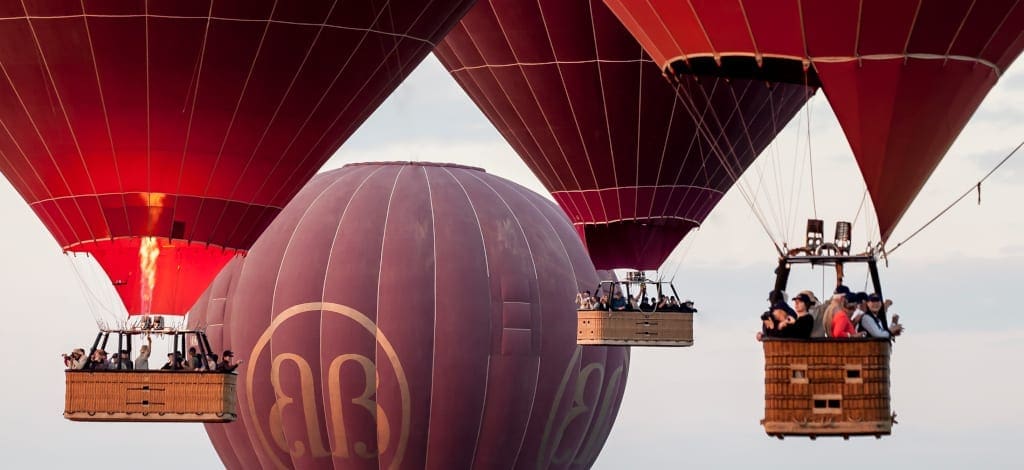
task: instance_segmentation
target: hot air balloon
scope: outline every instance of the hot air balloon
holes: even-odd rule
[[[110,278],[129,315],[150,314],[182,315],[230,258],[246,251],[281,208],[419,62],[473,2],[466,0],[385,2],[381,5],[320,0],[297,3],[270,1],[65,1],[38,0],[8,3],[0,11],[0,170],[31,206],[65,252],[91,254]]]
[[[843,1],[821,2],[733,0],[729,2],[646,0],[604,0],[670,78],[682,79],[688,76],[752,77],[772,81],[810,84],[822,87],[847,137],[877,214],[882,244],[890,237],[897,223],[997,79],[1024,49],[1024,7],[1015,1]],[[889,435],[896,416],[890,413],[889,378],[889,338],[864,342],[853,340],[765,342],[765,431],[772,436]],[[850,254],[851,223],[837,222],[834,242],[824,243],[823,221],[815,218],[807,223],[807,245],[781,254],[774,293],[786,288],[792,264],[836,266],[836,284],[842,285],[845,264],[866,264],[875,293],[882,295],[876,257],[885,253],[883,245],[872,247],[865,254]],[[879,311],[881,327],[889,328],[884,308]]]
[[[354,164],[316,176],[277,217],[244,259],[235,261],[222,273],[192,311],[191,326],[207,329],[216,348],[229,348],[245,361],[239,373],[239,421],[206,427],[226,468],[589,468],[606,439],[621,400],[629,364],[629,348],[580,348],[574,344],[573,295],[597,283],[597,276],[567,218],[554,204],[518,185],[470,167],[426,163]]]
[[[700,225],[734,182],[802,106],[813,90],[800,84],[775,83],[754,79],[687,81],[683,86],[690,88],[695,102],[683,103],[639,45],[600,2],[588,0],[545,0],[527,3],[508,0],[480,1],[437,47],[435,54],[570,216],[598,269],[627,268],[646,270],[658,269],[687,232]]]
[[[820,85],[846,134],[876,209],[882,241],[886,241],[910,204],[993,85],[1024,48],[1024,6],[1013,0],[976,1],[856,0],[821,2],[735,0],[731,1],[604,0],[665,73],[677,77],[691,74],[736,77],[756,77],[767,80]]]
[[[82,1],[33,0],[2,5],[0,17],[0,170],[30,205],[66,253],[85,254],[97,261],[124,304],[114,329],[103,324],[92,349],[105,348],[110,334],[117,332],[119,351],[142,329],[169,333],[161,324],[134,319],[142,314],[182,316],[221,268],[236,254],[244,253],[285,204],[421,60],[468,8],[472,0],[402,1],[379,3],[325,1]],[[160,420],[159,416],[230,418],[227,402],[230,390],[209,400],[225,407],[192,413],[153,408],[161,400],[94,401],[110,377],[70,372],[65,415],[71,419]],[[184,345],[183,331],[175,331],[175,348]],[[139,385],[119,374],[129,391]],[[134,324],[129,332],[124,310]]]

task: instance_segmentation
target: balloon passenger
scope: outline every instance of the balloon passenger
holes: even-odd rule
[[[201,356],[198,355],[195,347],[190,347],[188,351],[188,357],[187,361],[184,365],[185,370],[200,370],[204,369],[204,362]]]
[[[847,293],[842,307],[834,311],[830,329],[832,338],[840,338],[863,337],[865,334],[857,332],[850,320],[850,316],[857,307],[857,295],[852,293]]]
[[[233,352],[230,350],[225,350],[222,355],[223,359],[217,364],[216,371],[228,373],[233,372],[244,362],[240,360],[235,363]]]
[[[812,332],[812,338],[822,338],[830,336],[834,313],[838,310],[842,309],[845,303],[846,294],[851,292],[846,285],[838,285],[835,290],[829,302],[816,307],[811,310],[812,315],[815,320],[815,326]]]
[[[215,353],[211,353],[207,355],[207,364],[208,370],[215,371],[217,367],[218,359],[218,355],[214,354]]]
[[[72,350],[71,354],[61,354],[64,361],[65,368],[71,370],[81,370],[85,368],[88,361],[84,349],[80,348]]]
[[[892,338],[901,334],[903,330],[903,326],[899,322],[899,315],[893,315],[892,322],[887,329],[881,319],[881,314],[883,307],[883,303],[880,296],[874,293],[867,296],[867,308],[857,325],[858,331],[866,333],[869,337],[876,338]],[[886,300],[884,304],[886,308],[891,305],[891,301]]]
[[[797,314],[786,303],[779,303],[772,306],[771,310],[762,315],[762,332],[758,332],[757,339],[760,341],[766,337],[775,338],[800,338],[806,328],[807,323],[805,319],[798,327],[797,322]]]
[[[116,362],[114,369],[121,370],[134,370],[134,365],[130,358],[128,350],[120,350],[120,352],[115,356]]]
[[[90,370],[105,370],[109,369],[111,365],[107,357],[107,353],[102,349],[96,349],[93,353],[85,369]]]
[[[149,370],[149,360],[151,352],[152,346],[152,341],[151,337],[147,335],[147,344],[141,346],[139,355],[136,360],[134,365],[137,370]]]
[[[625,311],[631,309],[627,301],[620,290],[616,290],[613,295],[611,302],[611,309],[617,311]]]
[[[176,371],[184,369],[180,355],[176,352],[167,354],[167,362],[162,366],[160,370],[167,370]]]

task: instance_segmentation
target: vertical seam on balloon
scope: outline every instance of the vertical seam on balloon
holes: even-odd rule
[[[384,167],[379,167],[369,172],[359,183],[353,191],[345,205],[338,220],[327,256],[321,290],[321,303],[327,302],[326,296],[327,282],[335,248],[341,229],[349,208],[356,197],[366,183]],[[326,186],[314,201],[319,200],[319,198],[328,192],[337,184],[344,180],[344,177],[339,177],[334,181]],[[323,313],[321,310],[320,317],[320,329],[319,334],[321,357],[323,356],[323,345],[324,341],[323,330]],[[329,441],[332,445],[336,442],[333,435],[336,431],[332,427],[328,426],[328,435]],[[323,411],[324,413],[325,423],[330,422],[330,418],[328,408],[324,407]],[[326,389],[322,389],[321,397],[330,392]],[[332,460],[333,458],[333,452],[337,452],[338,449],[332,449]],[[351,174],[355,174],[357,170],[353,170]]]
[[[196,221],[201,220],[202,212],[217,170],[241,106],[244,100],[256,66],[259,61],[279,0],[274,0],[252,59],[235,105],[224,132],[224,136],[208,176],[207,182],[199,198],[199,207],[196,214]],[[210,235],[212,237],[229,206],[225,205]],[[190,243],[194,237],[196,228],[194,223],[192,230],[188,236]],[[240,176],[236,180],[235,187],[242,180]],[[226,244],[230,241],[226,239],[221,242]]]
[[[302,72],[313,50],[318,43],[322,33],[326,26],[339,1],[335,0],[325,17],[306,51],[302,61],[277,105],[267,124],[256,143],[251,154],[242,168],[227,198],[233,197],[237,190],[260,148],[276,119],[285,102],[288,98],[299,76]],[[219,227],[227,210],[225,205],[214,227]],[[273,171],[273,169],[265,175],[265,179],[261,186],[265,185]],[[246,206],[242,219],[247,214],[252,204]],[[237,231],[237,225],[227,239],[231,239]],[[268,200],[265,205],[272,205],[274,201]],[[272,18],[268,18],[268,27],[271,22]],[[227,134],[221,150],[226,143]],[[245,243],[243,238],[240,243]],[[213,176],[211,171],[211,183]],[[277,4],[275,0],[275,10]],[[276,161],[274,168],[276,170]]]
[[[488,306],[492,303],[490,283],[492,277],[490,272],[486,240],[480,219],[476,207],[462,182],[446,167],[440,167],[461,189],[474,215],[480,235],[481,247],[481,251],[484,259],[488,282],[488,289],[486,289],[488,297]],[[486,399],[489,386],[491,358],[491,354],[488,354],[483,387],[483,404],[481,408],[476,435],[473,441],[474,447],[470,462],[472,466],[476,461],[477,452],[479,449],[479,437],[481,433],[484,419],[486,415],[487,403]],[[489,325],[487,331],[490,332],[495,326],[492,322],[492,318],[489,314],[487,318]]]
[[[860,65],[861,59],[860,61],[859,42],[860,36],[863,25],[863,8],[864,0],[859,0],[858,5],[858,13],[856,27],[855,39],[854,43],[853,56],[858,58],[858,65]]]
[[[993,30],[989,38],[977,53],[977,57],[983,59],[983,56],[988,47],[1002,29],[1002,27],[1020,4],[1021,0],[1018,0],[1008,9],[1006,14],[997,26]],[[1020,34],[1024,34],[1024,30],[1017,36],[1020,37]],[[996,60],[992,60],[992,63],[996,63]],[[998,70],[997,75],[998,77]]]
[[[509,181],[501,178],[495,178],[496,181],[504,186],[510,193],[520,197],[538,214],[548,227],[553,238],[557,240],[565,257],[566,262],[572,272],[573,280],[576,284],[577,290],[581,287],[574,263],[562,238],[547,215],[531,198],[534,193],[524,194],[516,190]],[[527,433],[534,416],[534,408],[531,403],[531,411],[525,428]],[[513,462],[512,468],[516,468],[522,449],[522,443]],[[540,376],[540,368],[538,362],[538,377],[537,382],[539,388]],[[536,398],[536,389],[533,397]]]
[[[42,199],[37,196],[25,178],[21,174],[16,167],[7,156],[6,152],[0,151],[0,158],[19,181],[21,183],[17,185],[14,181],[10,181],[12,185],[26,201],[31,207],[33,201],[39,201]],[[21,188],[23,188],[29,194],[23,194]],[[5,170],[4,174],[7,175],[9,172]]]
[[[426,166],[420,166],[427,186],[427,190],[428,202],[430,207],[431,223],[432,253],[433,271],[433,316],[432,333],[431,356],[431,381],[429,397],[430,403],[428,407],[427,429],[425,443],[426,448],[424,456],[424,466],[429,466],[430,437],[432,414],[434,407],[435,366],[436,362],[437,334],[438,299],[437,284],[437,267],[439,260],[437,254],[437,230],[433,196],[428,173]]]
[[[379,333],[381,325],[380,324],[382,317],[380,310],[381,283],[383,278],[384,260],[384,255],[386,246],[388,222],[390,218],[390,212],[394,194],[396,190],[402,174],[408,166],[403,164],[399,169],[395,177],[394,183],[389,195],[384,220],[382,225],[381,246],[381,251],[378,272],[375,312],[374,322],[376,335],[375,338]],[[379,350],[375,340],[374,351],[374,365],[378,363],[377,351]],[[378,378],[374,385],[375,392],[379,395],[379,389],[380,383]],[[378,469],[382,468],[382,460],[380,455],[377,459]],[[381,448],[378,435],[375,440],[377,443],[377,449]]]
[[[663,140],[663,144],[659,159],[658,170],[655,181],[655,188],[652,189],[651,198],[647,213],[648,217],[652,216],[653,212],[653,207],[657,197],[658,187],[660,187],[662,172],[668,148],[670,137],[674,128],[674,120],[678,101],[678,97],[673,90],[672,95],[673,99],[668,121],[665,127],[665,136]],[[673,182],[673,186],[678,184],[678,177],[684,167],[689,157],[688,153],[683,157],[683,161],[677,176],[677,181]],[[640,121],[643,119],[642,106],[638,110],[638,141],[639,135]],[[639,163],[640,157],[638,143],[637,164],[639,170]],[[638,101],[642,102],[642,85],[639,92],[640,99]],[[641,66],[641,82],[643,75],[643,71]]]
[[[641,61],[638,67],[639,71],[637,87],[637,104],[636,127],[636,139],[634,153],[634,157],[636,161],[636,175],[635,182],[636,186],[640,187],[640,165],[641,159],[640,150],[641,134],[643,127],[643,99],[644,67]],[[664,154],[664,148],[663,146],[662,156],[654,182],[655,186],[659,184],[660,180]],[[634,206],[633,215],[639,214],[639,193],[638,191],[634,199]],[[643,48],[634,39],[641,59],[644,53]],[[674,116],[670,115],[669,122],[666,126],[667,129],[671,129],[671,120]],[[652,192],[651,206],[653,207],[654,197]],[[666,133],[670,132],[666,130]]]
[[[144,7],[145,19],[144,17],[145,32],[144,36],[145,60],[145,73],[146,115],[146,191],[148,195],[152,190],[152,175],[151,152],[152,143],[151,132],[151,100],[150,67],[150,59],[149,22],[150,18],[149,13],[149,0],[145,0]]]
[[[524,227],[516,214],[503,196],[490,184],[469,170],[460,170],[460,171],[473,177],[492,191],[507,209],[508,213],[516,223],[519,228],[521,235],[529,253],[533,274],[534,285],[539,297],[540,283],[533,251]],[[516,456],[513,461],[517,460],[520,453],[527,434],[530,419],[532,418],[532,411],[536,398],[539,386],[541,363],[543,358],[538,347],[536,358],[537,362],[536,378],[534,382],[534,389],[531,395],[531,402],[529,408],[531,411],[517,446]],[[541,343],[543,335],[541,318],[543,318],[543,304],[537,301],[538,317],[536,324],[536,329],[537,341]]]
[[[178,178],[174,195],[175,201],[171,208],[172,232],[173,230],[173,221],[176,215],[180,193],[182,178],[184,171],[186,158],[188,154],[188,145],[190,140],[193,121],[198,96],[203,64],[205,59],[205,53],[209,36],[209,32],[212,21],[212,12],[215,1],[211,0],[206,23],[204,30],[202,43],[195,67],[194,80],[194,86],[186,131],[183,143],[182,153],[178,171]],[[190,82],[190,90],[192,83]]]
[[[565,168],[568,170],[577,188],[582,189],[569,158],[556,135],[531,86],[521,65],[519,65],[519,71],[524,82],[526,82],[531,94],[534,98],[534,102],[551,135],[551,138],[566,164]],[[561,173],[555,167],[548,158],[547,153],[522,115],[505,88],[492,70],[488,70],[492,75],[518,117],[542,154],[557,175]],[[588,201],[584,198],[583,202],[585,207],[590,215],[590,220],[596,219],[593,211]],[[470,42],[482,57],[484,57],[482,51],[467,30],[467,36],[470,37]],[[509,44],[508,36],[501,27],[498,15],[494,12],[495,21],[499,24],[499,29],[502,29],[502,34],[505,39],[506,44]],[[514,51],[512,52],[517,64],[519,64],[519,60]],[[575,205],[578,211],[578,206]],[[559,180],[561,184],[560,176]]]
[[[743,0],[736,0],[740,8],[741,12],[754,52],[755,59],[759,68],[762,64],[762,55],[757,45],[757,42],[745,8]]]
[[[471,93],[467,86],[462,84],[458,74],[463,73],[467,76],[466,81],[473,83],[477,90],[482,90],[478,82],[470,71],[477,69],[483,69],[493,77],[498,84],[498,78],[492,69],[492,65],[486,62],[485,57],[480,54],[485,65],[473,69],[466,67],[466,62],[459,55],[455,48],[448,45],[446,37],[434,51],[434,55],[441,59],[442,64],[446,70],[447,66],[441,58],[445,54],[439,50],[449,50],[452,56],[452,60],[458,63],[462,67],[458,69],[453,69],[449,71],[456,80],[462,87],[484,115],[491,122],[501,121],[506,128],[511,127],[503,115],[499,112],[494,100],[488,95],[481,91],[478,98],[475,94]],[[526,162],[526,166],[529,167],[531,162],[537,164],[532,156],[527,152],[522,140],[513,132],[507,132],[496,125],[498,132],[508,141],[514,150],[516,146],[512,141],[514,140],[519,143],[519,147],[523,149],[520,158]],[[547,188],[554,185],[548,175],[543,172],[534,171],[531,167],[530,172],[535,174]],[[541,155],[548,165],[558,182],[557,186],[565,187],[561,178],[557,173],[554,166],[542,150]],[[485,100],[494,112],[494,116],[489,116],[477,100]],[[467,29],[465,35],[473,45],[477,52],[481,52],[479,48],[473,42]],[[518,117],[519,115],[511,99],[508,99],[509,104]],[[531,138],[540,150],[541,145],[536,138]],[[579,215],[580,209],[572,202],[573,207]],[[465,29],[461,21],[455,28],[460,28]],[[510,67],[517,66],[515,62]],[[507,98],[508,93],[503,92]],[[522,122],[522,117],[520,116],[520,122]]]
[[[47,195],[52,199],[53,193],[43,179],[24,150],[17,141],[14,135],[7,126],[4,120],[0,118],[0,127],[2,127],[9,138],[39,182],[40,186]],[[53,206],[64,220],[73,237],[67,237],[54,222],[53,226],[61,235],[64,239],[59,241],[63,249],[73,240],[79,242],[80,238],[64,211],[56,202]],[[0,60],[0,70],[10,85],[13,92],[22,105],[22,108],[31,123],[35,126],[30,114],[27,108],[22,101],[13,81],[9,75],[2,60]],[[50,159],[57,169],[62,181],[64,182],[69,194],[71,194],[70,187],[56,163],[50,154]],[[42,141],[42,136],[37,129],[37,136]],[[49,212],[41,209],[39,213],[45,213],[49,216]],[[50,219],[56,221],[51,216]],[[7,158],[5,153],[4,157]]]
[[[958,38],[971,13],[972,12],[977,0],[973,0],[964,15],[945,52],[946,59],[943,62],[944,67],[949,59],[948,57]]]
[[[520,65],[520,72],[532,96],[536,103],[541,115],[566,163],[566,167],[570,172],[579,189],[583,189],[573,169],[572,163],[562,146],[546,113],[541,105],[533,85],[527,76],[524,69]],[[558,73],[569,110],[573,118],[573,123],[576,129],[586,162],[593,178],[595,187],[599,186],[597,177],[590,159],[590,153],[585,140],[578,120],[575,114],[575,110],[564,79],[560,66],[556,64],[555,67]],[[551,52],[553,57],[557,58],[553,42],[540,4],[540,0],[536,0],[537,5]],[[519,63],[519,56],[511,47],[511,41],[500,20],[496,15],[498,25],[505,40],[509,45],[515,60]],[[589,202],[584,198],[584,203],[591,215],[590,220],[596,220]],[[607,215],[603,199],[600,203],[603,212]],[[613,175],[617,172],[612,164],[613,178],[617,180]]]
[[[525,120],[501,83],[494,71],[489,66],[485,69],[491,76],[502,91],[506,98],[507,103],[512,109],[527,132],[544,161],[551,170],[557,182],[558,187],[565,187],[560,174],[555,167],[530,129],[526,124]],[[539,166],[524,144],[522,139],[515,133],[510,131],[507,132],[500,128],[497,130],[515,150],[516,146],[510,142],[515,140],[523,150],[522,152],[517,152],[523,160],[527,161],[527,166],[531,167],[530,163],[534,163],[534,166]],[[478,81],[472,73],[466,72],[467,80],[472,81],[480,92],[481,98],[489,103],[494,112],[494,117],[488,116],[492,123],[499,120],[503,123],[505,128],[509,128],[509,122],[498,109],[491,97],[482,91]],[[461,21],[456,27],[465,29],[465,35],[469,43],[476,49],[482,60],[486,63],[486,59],[483,55],[481,50],[473,40],[470,34]],[[555,185],[551,184],[550,178],[545,172],[535,171],[530,167],[532,173],[543,179],[545,187],[550,188]],[[573,207],[576,217],[581,218],[582,212],[574,199],[566,199]],[[455,48],[450,48],[453,59],[464,66],[465,61],[460,58]],[[471,94],[470,95],[474,102],[478,99]],[[442,46],[446,44],[447,40],[442,42]],[[458,82],[455,72],[451,72],[454,77],[455,75]],[[468,95],[470,90],[466,90]]]
[[[800,27],[801,37],[804,54],[805,60],[805,64],[811,64],[811,62],[807,42],[807,38],[806,29],[802,4],[802,0],[796,0],[797,4],[798,14],[800,22]]]
[[[918,0],[918,4],[913,17],[910,27],[908,31],[906,40],[903,47],[904,63],[905,64],[907,60],[906,56],[908,51],[909,45],[915,29],[917,20],[924,0]]]
[[[707,42],[713,56],[717,64],[721,65],[719,53],[717,51],[702,21],[693,4],[692,0],[687,0],[687,3],[693,15],[693,17],[699,27]]]
[[[124,184],[119,167],[110,121],[98,67],[98,62],[96,56],[86,13],[84,0],[79,0],[83,14],[83,22],[93,66],[100,103],[103,111],[104,121],[111,150],[111,157],[117,182],[120,195],[128,233],[132,233],[131,226],[131,222],[127,208],[127,203],[124,193]],[[107,220],[107,216],[100,205],[102,215],[106,223],[109,231],[110,224]],[[112,229],[109,236],[114,237]]]
[[[606,133],[608,144],[608,154],[611,159],[613,178],[617,186],[618,183],[615,147],[612,142],[612,134],[609,117],[608,103],[604,85],[603,74],[600,61],[600,53],[593,11],[593,5],[588,3],[587,11],[590,18],[591,36],[593,40],[595,60],[594,64],[597,74]],[[568,85],[565,81],[560,66],[556,66],[559,71],[559,75],[571,106],[571,100],[568,94]],[[621,196],[620,192],[615,192],[618,208],[619,218],[623,215]],[[553,51],[553,42],[548,31],[546,19],[541,15]],[[637,204],[637,198],[638,194],[634,194],[634,217]],[[600,187],[595,173],[595,187]],[[586,144],[581,133],[581,141],[586,149]],[[639,180],[639,170],[636,175],[637,185]],[[539,9],[541,7],[541,0],[537,0]],[[588,164],[590,161],[589,152],[587,156]],[[575,117],[575,110],[573,106],[573,114]],[[593,173],[593,165],[590,166]]]
[[[647,34],[646,28],[642,27],[641,24],[623,2],[618,0],[605,0],[606,5],[613,1],[619,4],[619,9],[623,15],[628,16],[633,22],[637,30],[633,37],[639,41],[641,36],[647,39],[647,43],[650,44],[652,50],[656,52],[660,55],[664,63],[656,64],[663,75],[671,65],[668,60],[669,54],[665,53],[656,43],[651,35]],[[676,39],[662,19],[656,12],[656,10],[649,0],[647,2],[649,14],[655,17],[662,28],[664,35],[668,37],[678,50],[681,57],[685,64],[689,65],[689,60],[684,50],[678,43]]]
[[[521,156],[527,166],[546,188],[563,186],[559,178],[558,184],[553,184],[549,176],[541,171],[535,171],[530,165],[535,162],[520,138],[514,133],[507,131],[501,127],[510,127],[507,120],[496,109],[494,102],[481,91],[478,97],[465,83],[471,82],[477,91],[481,90],[479,83],[473,76],[469,68],[463,67],[459,70],[449,70],[450,73],[480,110],[492,123],[501,136],[505,139],[517,154],[526,154]],[[462,63],[452,48],[450,61]],[[555,169],[545,157],[548,168],[555,173]],[[444,65],[445,60],[440,60],[441,54],[435,49],[434,53]],[[467,78],[460,78],[459,73],[467,74]],[[442,43],[438,49],[446,47],[446,43]],[[485,105],[489,107],[492,113],[485,109]],[[483,66],[479,69],[489,68],[489,66]],[[577,213],[579,213],[578,207],[574,207]],[[515,149],[522,148],[522,153]]]
[[[357,91],[353,92],[350,99],[326,128],[319,138],[314,142],[310,149],[299,162],[299,164],[294,166],[284,184],[279,187],[270,200],[275,200],[292,179],[298,170],[314,152],[314,151],[331,131],[353,103],[371,81],[372,80],[366,79]],[[353,50],[353,52],[339,70],[325,92],[321,97],[314,109],[307,117],[300,128],[284,150],[282,151],[282,155],[287,154],[298,139],[299,135],[302,133],[314,114],[319,108],[323,101],[333,88],[337,81],[350,63],[351,59],[355,56],[356,52],[370,34],[365,34]],[[352,120],[344,132],[340,133],[339,139],[344,140],[353,131],[353,127],[357,124],[362,124],[366,117]],[[397,46],[390,50],[386,56],[379,62],[374,70],[368,77],[374,77],[385,63],[397,51]],[[406,32],[408,33],[418,23],[420,19],[434,1],[435,0],[431,0],[422,10]],[[385,90],[392,91],[391,85],[381,88],[377,95],[379,97]],[[383,12],[383,8],[375,18],[372,24],[376,24]],[[397,81],[400,77],[392,77],[391,82]],[[266,182],[265,180],[257,192],[261,191]],[[274,170],[277,166],[277,162],[275,162]],[[371,32],[367,29],[367,33]],[[363,112],[365,115],[365,108]]]
[[[299,228],[306,217],[317,205],[320,199],[326,195],[333,186],[339,183],[344,178],[339,178],[327,185],[319,192],[305,208],[293,227],[284,248],[274,281],[274,285],[271,292],[271,300],[269,312],[270,316],[268,320],[272,323],[277,313],[277,303],[276,298],[283,268],[286,263],[290,248]],[[274,343],[272,339],[268,342],[268,353],[272,359],[274,357],[273,350]],[[290,452],[284,452],[291,457]],[[250,360],[256,360],[256,358],[250,358]],[[253,419],[259,419],[254,416]]]
[[[31,19],[27,19],[28,9],[23,0],[19,0],[26,15],[26,22],[29,28],[37,52],[46,72],[47,77],[57,99],[73,142],[87,176],[91,188],[96,192],[96,187],[82,153],[62,100],[35,31]],[[20,93],[15,92],[17,97],[38,135],[43,146],[68,189],[71,194],[72,192],[49,147],[36,124],[29,114],[28,109],[22,100]],[[77,199],[74,202],[93,241],[98,240]],[[102,212],[102,206],[97,196],[97,204]],[[8,77],[14,91],[13,81]],[[107,226],[108,234],[110,231],[109,226]],[[104,224],[108,224],[105,217]]]

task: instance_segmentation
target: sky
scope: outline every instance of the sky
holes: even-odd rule
[[[754,336],[777,259],[773,247],[737,190],[730,191],[700,229],[685,240],[662,269],[684,297],[694,299],[700,311],[695,322],[696,345],[692,348],[634,349],[625,397],[614,427],[595,468],[734,468],[760,466],[855,468],[874,460],[896,468],[1011,468],[1019,464],[1020,423],[1024,417],[1024,385],[1019,358],[1024,357],[1024,317],[1014,308],[1024,276],[1024,216],[1021,154],[1013,159],[982,186],[982,204],[972,195],[894,254],[882,274],[883,286],[908,329],[895,346],[892,368],[893,407],[900,421],[889,438],[848,440],[769,439],[758,424],[763,412],[763,357]],[[6,323],[0,332],[5,349],[0,362],[6,373],[0,429],[0,460],[6,468],[73,466],[77,469],[109,468],[116,449],[123,463],[148,468],[218,468],[220,462],[200,425],[111,425],[68,422],[62,419],[63,379],[59,353],[89,343],[96,333],[93,318],[67,258],[6,180],[0,182],[0,212],[5,220],[0,235],[0,281]],[[418,68],[325,166],[326,171],[352,162],[398,160],[439,161],[475,165],[547,195],[543,187],[432,56]],[[1006,72],[923,190],[891,239],[900,241],[971,186],[1024,138],[1024,66],[1019,64]],[[818,95],[745,179],[771,168],[800,168],[809,133],[817,184],[814,201],[828,228],[837,219],[854,219],[864,190],[849,149],[824,97]],[[769,204],[765,194],[758,195],[766,210],[791,210],[789,240],[800,240],[803,220],[813,213],[807,196],[799,203]],[[855,248],[877,238],[869,210],[855,220]],[[823,292],[821,271],[797,273],[790,283]],[[772,184],[808,184],[785,170],[783,179]],[[864,274],[851,274],[855,287]]]

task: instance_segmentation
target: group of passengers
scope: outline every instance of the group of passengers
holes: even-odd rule
[[[698,311],[693,306],[693,302],[688,300],[681,302],[674,296],[659,295],[658,297],[647,297],[646,292],[646,286],[641,286],[639,294],[635,296],[626,296],[617,285],[610,296],[602,290],[599,296],[593,296],[589,290],[578,293],[576,297],[577,310],[623,311],[696,313]]]
[[[845,285],[838,285],[828,303],[820,303],[811,290],[804,290],[792,298],[792,306],[786,303],[784,293],[777,291],[770,293],[771,310],[761,315],[762,331],[757,334],[757,339],[761,340],[766,337],[806,339],[813,338],[853,338],[860,337],[883,338],[893,338],[900,335],[904,328],[899,322],[899,315],[894,315],[887,326],[885,319],[885,312],[893,303],[889,300],[884,301],[878,294],[854,293]]]
[[[62,354],[66,370],[150,370],[149,361],[152,348],[152,339],[147,337],[147,344],[141,346],[139,355],[133,362],[130,356],[130,352],[126,349],[122,349],[118,353],[109,355],[104,349],[99,348],[94,350],[91,355],[87,356],[83,348],[76,348],[69,354]],[[197,352],[195,346],[188,350],[188,359],[182,357],[181,353],[177,351],[167,354],[167,362],[158,370],[187,371],[201,371],[205,370],[221,372],[234,372],[243,361],[235,361],[233,351],[225,350],[221,356],[212,353],[204,355]]]

